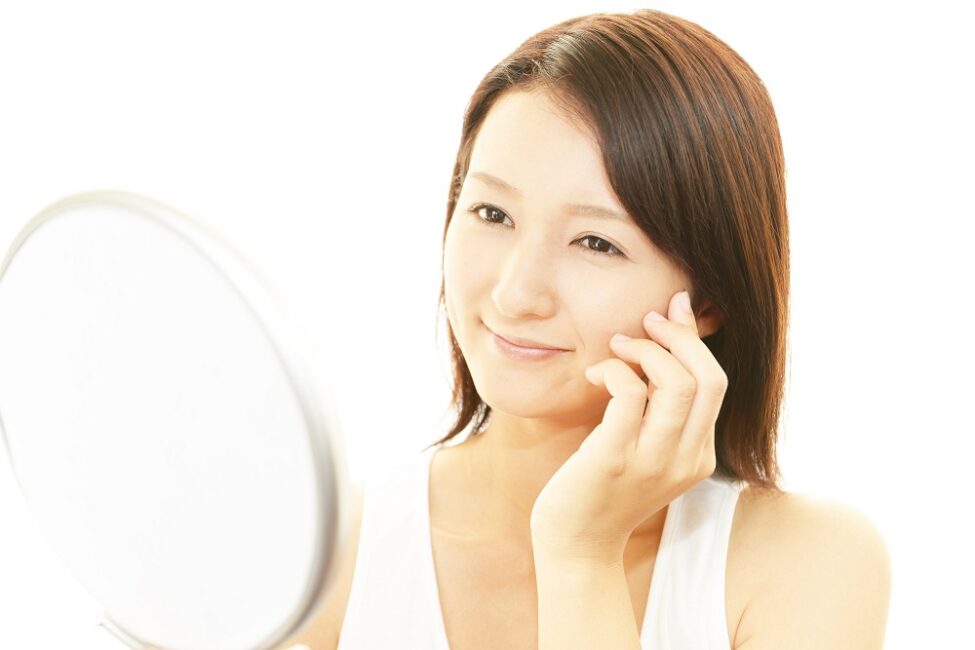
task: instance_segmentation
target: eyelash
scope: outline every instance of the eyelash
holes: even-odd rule
[[[616,246],[604,239],[593,235],[588,235],[577,240],[575,240],[580,242],[589,239],[605,242],[614,252],[600,251],[584,245],[582,246],[584,250],[594,255],[599,256],[618,257],[625,258],[625,255]],[[478,203],[471,207],[469,211],[478,221],[490,226],[499,227],[504,224],[495,222],[481,218],[478,213],[482,208],[487,208],[507,217],[508,215],[503,211],[490,204],[482,203]]]

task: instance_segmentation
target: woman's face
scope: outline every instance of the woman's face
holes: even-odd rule
[[[657,249],[619,204],[609,183],[594,138],[573,124],[542,92],[508,91],[496,101],[483,123],[473,148],[470,165],[446,234],[444,257],[445,304],[450,325],[467,363],[480,396],[495,410],[527,418],[566,416],[587,417],[610,398],[604,389],[586,381],[585,368],[615,355],[608,344],[615,331],[647,339],[641,320],[651,309],[666,315],[672,294],[690,287],[688,280]],[[491,332],[528,339],[566,350],[544,360],[515,360],[498,349]],[[639,365],[629,364],[644,379]]]

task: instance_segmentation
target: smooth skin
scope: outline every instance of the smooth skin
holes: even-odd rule
[[[594,384],[605,387],[611,396],[602,420],[550,480],[539,495],[532,512],[531,529],[535,542],[544,542],[550,553],[559,552],[571,560],[617,561],[634,529],[677,497],[713,474],[716,467],[715,424],[727,386],[727,377],[699,335],[686,290],[671,298],[672,321],[652,310],[642,323],[649,338],[615,335],[609,343],[617,356],[588,367],[584,375]],[[625,362],[638,364],[649,379],[645,381]]]
[[[539,649],[607,647],[638,650],[641,646],[622,567],[622,552],[633,528],[712,473],[715,469],[714,426],[728,380],[699,335],[683,291],[672,298],[667,320],[652,311],[642,322],[649,337],[610,341],[617,356],[595,365],[585,373],[591,382],[605,386],[612,396],[602,422],[542,490],[532,515],[532,530],[538,574]],[[745,508],[757,523],[745,541],[753,545],[758,577],[732,646],[750,650],[852,648],[882,648],[890,591],[890,562],[884,542],[871,522],[854,509],[791,495],[758,499],[749,493]],[[650,380],[645,383],[626,362],[638,363]]]
[[[701,339],[721,326],[706,303],[693,315],[682,309],[677,296],[691,285],[630,219],[610,220],[573,213],[571,204],[582,203],[622,211],[611,189],[593,135],[564,115],[542,93],[511,91],[498,98],[481,127],[445,242],[445,287],[448,318],[482,398],[492,406],[492,419],[484,433],[449,450],[452,470],[446,474],[465,487],[462,506],[448,508],[441,524],[472,539],[519,539],[525,553],[534,553],[539,648],[638,648],[637,623],[623,568],[616,560],[629,532],[653,540],[663,523],[663,506],[707,476],[714,467],[714,424],[726,386],[725,376]],[[733,519],[726,574],[731,648],[751,650],[875,649],[882,647],[891,587],[890,560],[881,535],[866,515],[844,504],[797,494],[776,494],[747,486],[741,493]],[[315,649],[336,647],[351,584],[357,540],[351,539],[339,579],[316,620],[291,641]],[[493,346],[488,325],[568,349],[560,359],[535,365],[503,358]],[[526,611],[515,625],[534,625],[534,613]],[[630,335],[631,341],[611,343],[614,331]],[[647,320],[650,311],[664,312],[666,321]]]
[[[844,504],[791,493],[775,494],[749,487],[742,491],[734,519],[727,580],[747,585],[748,598],[733,636],[732,649],[775,650],[875,649],[883,647],[891,585],[890,562],[885,544],[872,522],[857,510]],[[576,635],[563,640],[555,635],[564,628],[578,634],[592,634],[596,624],[610,622],[609,629],[601,633],[598,647],[640,647],[633,637],[634,614],[628,599],[621,599],[620,583],[611,578],[615,564],[599,557],[600,544],[584,545],[582,555],[565,555],[572,545],[559,545],[548,556],[536,549],[539,586],[539,649],[547,642],[566,644],[560,647],[585,647]],[[344,548],[336,584],[314,622],[278,649],[304,650],[299,643],[312,650],[336,649],[353,574],[358,529],[353,526]],[[619,360],[635,360],[641,368],[647,360],[638,351],[680,348],[680,337],[693,349],[693,329],[674,296],[667,322],[646,322],[647,338],[611,345],[619,351]],[[593,376],[594,383],[607,386],[635,385],[627,364],[621,382]],[[705,472],[710,463],[711,427],[707,425],[701,452]],[[611,415],[608,408],[604,423],[628,421]],[[605,594],[597,602],[586,598],[596,592]],[[623,630],[630,638],[608,640]],[[554,633],[547,641],[543,636],[550,623]],[[616,587],[615,596],[605,597],[607,587]],[[717,388],[704,399],[714,401]],[[642,409],[633,395],[633,409]],[[592,627],[579,631],[580,621]],[[645,384],[650,400],[655,391]],[[603,612],[595,621],[593,611]]]
[[[539,619],[539,650],[603,647],[640,649],[640,633],[634,616],[622,558],[632,531],[678,496],[713,474],[716,464],[714,441],[715,422],[728,384],[725,374],[699,336],[686,290],[672,296],[669,321],[653,310],[642,321],[649,338],[614,336],[610,343],[616,356],[587,368],[586,379],[607,389],[611,396],[601,422],[550,480],[539,495],[532,513],[531,528],[537,574]],[[649,381],[641,379],[625,361],[640,365]]]

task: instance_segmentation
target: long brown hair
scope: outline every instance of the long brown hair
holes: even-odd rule
[[[622,205],[660,250],[687,275],[695,314],[707,300],[720,315],[721,329],[703,339],[728,377],[728,386],[715,427],[716,474],[778,491],[780,472],[776,457],[776,443],[785,379],[789,301],[789,258],[784,159],[777,120],[766,88],[751,67],[725,43],[695,23],[654,10],[641,10],[628,14],[598,13],[566,20],[527,39],[482,79],[467,106],[448,199],[443,243],[468,167],[475,138],[492,105],[505,90],[540,88],[589,129],[597,139],[610,183]],[[458,415],[446,435],[426,448],[449,440],[471,425],[471,435],[481,434],[492,409],[480,397],[448,320],[454,383],[451,405]],[[443,311],[445,295],[442,281],[438,307]]]

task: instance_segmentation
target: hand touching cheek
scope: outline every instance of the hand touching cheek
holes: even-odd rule
[[[569,558],[611,562],[619,559],[633,530],[675,498],[715,472],[716,460],[714,441],[715,425],[727,386],[727,376],[700,337],[685,291],[671,297],[667,319],[652,311],[642,322],[648,338],[614,338],[609,346],[617,356],[588,367],[585,377],[595,385],[603,387],[611,396],[601,422],[552,477],[535,501],[531,518],[532,541],[549,552]],[[637,365],[647,377],[643,378],[629,364]]]

